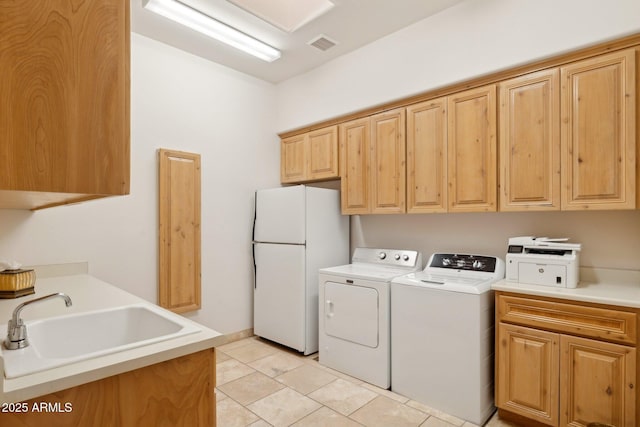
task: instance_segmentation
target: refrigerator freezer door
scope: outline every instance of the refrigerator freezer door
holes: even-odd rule
[[[256,218],[254,234],[254,240],[258,242],[304,244],[306,240],[306,235],[305,231],[306,223],[305,206],[306,190],[305,186],[298,186],[277,188],[257,191],[256,198]]]
[[[255,243],[256,283],[254,293],[254,334],[295,349],[301,352],[305,351],[305,247],[300,245]]]

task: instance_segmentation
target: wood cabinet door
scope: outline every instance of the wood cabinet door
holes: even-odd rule
[[[286,138],[281,140],[281,183],[292,183],[304,181],[306,176],[307,142],[308,138],[307,133]]]
[[[559,108],[560,100],[558,87],[559,77],[559,69],[550,69],[501,82],[499,86],[500,157],[499,180],[500,184],[499,201],[501,211],[551,210],[560,210],[560,123]]]
[[[173,150],[159,149],[159,305],[169,310],[180,313],[201,309],[201,192],[200,155]]]
[[[635,105],[636,101],[635,86],[635,52],[633,48],[585,60],[561,67],[562,167],[562,210],[599,209],[632,209],[636,207],[635,194],[635,161],[636,151],[635,128]]]
[[[635,416],[636,394],[635,390],[636,372],[636,348],[588,339],[561,335],[560,383],[561,397],[560,403],[561,425],[574,426],[585,426],[591,422],[598,422],[623,427],[633,427],[637,425]]]
[[[405,110],[402,108],[374,115],[371,119],[371,213],[380,214],[385,213],[405,213],[406,159],[405,116]]]
[[[98,2],[1,2],[0,7],[2,34],[0,41],[0,142],[0,190],[29,192],[26,197],[33,200],[15,200],[17,206],[33,208],[67,202],[74,198],[81,199],[129,193],[130,166],[129,55],[130,48],[129,1],[105,0]],[[73,198],[63,196],[76,192]],[[0,205],[5,206],[4,193]]]
[[[451,95],[448,99],[448,180],[449,185],[448,200],[450,212],[469,212],[496,211],[497,190],[496,185],[497,176],[496,117],[496,93],[495,84]]]
[[[369,193],[370,177],[370,118],[362,118],[339,125],[341,192],[341,210],[344,215],[369,213],[370,209]]]
[[[307,149],[308,163],[308,169],[307,174],[309,179],[313,180],[337,178],[339,175],[337,125],[309,132],[308,137],[308,145]]]
[[[496,405],[500,408],[552,426],[558,426],[559,414],[558,396],[559,388],[558,372],[559,366],[559,334],[547,332],[529,328],[499,323],[498,328],[498,336],[496,344],[496,370],[497,374]]]
[[[440,98],[409,106],[406,110],[407,118],[407,186],[407,213],[417,213],[447,212],[447,104],[446,98]]]

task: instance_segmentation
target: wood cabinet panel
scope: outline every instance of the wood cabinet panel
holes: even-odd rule
[[[159,224],[160,230],[159,259],[159,305],[178,313],[196,310],[201,307],[201,196],[200,155],[191,153],[161,149],[159,153],[160,162],[159,169]]]
[[[512,412],[549,425],[558,425],[559,413],[558,403],[559,391],[558,377],[559,361],[559,334],[534,329],[500,323],[498,327],[498,338],[497,345],[499,349],[496,362],[497,380],[496,405]]]
[[[496,92],[495,85],[491,85],[466,91],[448,97],[448,156],[449,212],[490,211],[496,211],[497,184],[496,109]]]
[[[281,140],[281,183],[301,183],[305,182],[339,178],[338,131],[337,125],[290,137]]]
[[[560,402],[561,414],[560,425],[585,426],[592,422],[598,422],[623,427],[635,427],[636,386],[636,348],[563,335],[561,336],[560,387],[563,391]]]
[[[3,29],[0,45],[0,67],[2,74],[0,81],[0,164],[0,207],[35,208],[112,195],[128,194],[130,174],[129,73],[129,1],[105,0],[98,2],[3,2],[0,6],[0,25]]]
[[[0,414],[0,423],[3,427],[78,426],[114,427],[121,426],[185,426],[207,426],[212,427],[216,425],[215,376],[215,352],[213,348],[188,355],[50,394],[26,401],[30,410],[34,405],[49,404],[54,408],[62,408],[61,412],[50,412],[4,413]]]
[[[506,295],[497,295],[496,311],[498,321],[537,327],[553,331],[573,334],[626,344],[636,344],[638,315],[633,312],[595,307],[590,307],[581,305]]]
[[[371,213],[405,213],[406,156],[405,123],[405,113],[404,108],[371,116],[371,123],[371,209]]]
[[[552,426],[586,426],[593,421],[624,427],[635,426],[639,401],[636,393],[638,354],[635,345],[637,341],[637,310],[567,301],[563,302],[541,297],[512,295],[496,292],[496,311],[497,332],[496,341],[496,404],[505,415],[515,414]],[[543,384],[547,377],[547,360],[553,360],[550,388]],[[551,399],[548,406],[559,415],[548,411],[546,399]],[[537,371],[541,380],[532,379]]]
[[[633,48],[569,64],[561,68],[562,94],[561,108],[562,122],[562,179],[563,183],[562,210],[599,209],[635,209],[636,177],[635,172],[636,150],[635,123],[636,119],[635,56]]]
[[[499,107],[500,129],[500,211],[539,210],[560,210],[560,99],[558,87],[559,81],[559,70],[551,69],[516,78],[500,83],[499,88],[500,103]]]
[[[305,134],[283,139],[281,142],[281,183],[292,183],[304,181],[306,172],[307,144],[307,135]]]
[[[447,206],[447,98],[440,98],[407,107],[407,213],[417,213],[446,212]]]
[[[308,134],[308,160],[309,164],[308,169],[308,177],[312,180],[329,179],[339,177],[338,146],[337,126],[331,126],[331,127],[313,131]]]
[[[339,125],[339,130],[341,177],[341,210],[343,214],[364,214],[369,212],[370,207],[370,118],[364,118]]]

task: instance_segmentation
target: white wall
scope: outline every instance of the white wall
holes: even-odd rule
[[[640,31],[640,2],[636,0],[618,0],[614,2],[598,0],[468,0],[353,52],[278,85],[278,132],[289,130],[510,67]],[[501,213],[364,216],[352,218],[352,247],[363,246],[419,249],[427,256],[436,251],[475,252],[505,257],[508,237],[524,235],[567,237],[583,244],[581,266],[640,269],[640,211],[615,212]]]
[[[202,309],[188,316],[225,334],[252,328],[252,270],[250,241],[253,215],[253,193],[256,188],[279,185],[279,142],[275,132],[273,107],[275,100],[275,86],[132,33],[131,89],[131,192],[129,196],[112,198],[34,212],[0,210],[0,258],[16,259],[27,265],[88,261],[91,274],[153,302],[157,302],[158,238],[157,148],[166,148],[200,153],[202,165]]]
[[[338,116],[510,67],[624,35],[640,31],[640,0],[467,0],[426,19],[299,76],[278,84],[278,132],[290,130]]]

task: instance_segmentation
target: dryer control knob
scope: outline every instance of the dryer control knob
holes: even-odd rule
[[[405,261],[409,261],[410,258],[409,255],[405,254],[403,257],[404,262]]]
[[[396,254],[394,257],[394,258],[396,261],[400,260],[401,257],[400,254]]]
[[[378,259],[384,260],[386,257],[386,253],[384,252],[380,252],[378,256],[380,258]]]

